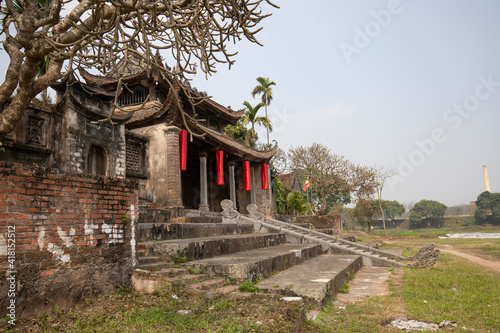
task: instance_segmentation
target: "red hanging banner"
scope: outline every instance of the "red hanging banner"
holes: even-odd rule
[[[269,186],[268,181],[268,171],[267,164],[263,163],[262,165],[261,163],[261,179],[262,189],[264,190],[268,190]]]
[[[216,179],[217,177],[216,184],[219,185],[224,185],[223,163],[223,151],[216,151],[216,172],[217,174]]]
[[[187,169],[187,132],[186,130],[182,130],[179,134],[179,143],[180,163],[180,167],[181,171],[186,171]]]
[[[250,166],[250,162],[248,161],[244,161],[243,164],[243,177],[244,187],[244,191],[250,191],[251,189],[251,185]]]

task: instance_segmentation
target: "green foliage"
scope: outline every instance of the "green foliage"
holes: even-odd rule
[[[283,185],[281,181],[278,177],[275,177],[274,182],[275,180],[275,190],[277,209],[277,213],[281,215],[285,215],[286,205],[286,201],[287,195],[286,190]]]
[[[250,123],[251,127],[247,134],[246,141],[247,145],[252,147],[256,145],[255,144],[257,138],[255,130],[255,124],[260,125],[266,128],[270,131],[272,131],[272,125],[271,121],[268,117],[256,116],[259,110],[265,103],[260,103],[253,107],[248,101],[242,103],[246,108],[245,112],[241,118],[242,123],[246,125]]]
[[[267,106],[270,105],[271,102],[273,98],[272,87],[274,85],[276,85],[276,83],[268,78],[260,77],[259,76],[256,80],[258,81],[259,85],[258,85],[254,88],[252,92],[252,96],[255,98],[256,95],[262,95],[261,97],[262,103]]]
[[[247,279],[245,280],[244,280],[240,287],[240,291],[243,292],[258,292],[259,290],[259,289],[251,280]]]
[[[311,209],[311,205],[307,202],[307,200],[305,196],[297,192],[291,192],[287,195],[286,200],[286,205],[288,210],[295,213],[293,214],[296,215],[302,215],[306,213]]]
[[[172,255],[172,259],[174,263],[185,263],[187,261],[187,257],[185,256],[174,255],[173,257]]]
[[[359,199],[355,207],[352,212],[354,216],[359,222],[363,224],[363,229],[367,226],[368,232],[371,232],[372,223],[374,222],[377,215],[379,211],[378,201],[374,200],[363,199]]]
[[[397,201],[395,200],[391,201],[387,200],[382,200],[383,209],[386,217],[390,220],[394,220],[398,218],[401,218],[405,211],[405,209],[403,205]]]
[[[348,293],[349,291],[349,285],[347,281],[343,281],[341,287],[340,285],[339,292],[342,293]]]
[[[1,146],[3,145],[1,141],[0,144],[0,151],[5,151],[5,149]]]
[[[479,195],[476,204],[477,208],[474,215],[477,224],[486,223],[489,219],[495,223],[500,223],[500,193],[493,193],[485,191]]]
[[[439,202],[431,200],[420,200],[411,210],[409,216],[410,224],[410,228],[420,228],[425,226],[430,227],[439,227],[443,226],[444,222],[443,216],[447,208],[447,206]]]
[[[245,127],[241,120],[237,120],[239,121],[234,125],[227,125],[224,129],[225,134],[232,138],[241,143],[246,144],[249,130]]]

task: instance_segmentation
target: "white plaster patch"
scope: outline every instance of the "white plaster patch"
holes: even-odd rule
[[[64,254],[64,250],[56,245],[55,245],[52,243],[48,243],[48,251],[52,253],[55,258],[60,261],[64,264],[70,262],[70,258],[69,254]]]
[[[317,279],[315,280],[311,280],[312,282],[323,283],[327,283],[331,280],[327,279]]]
[[[53,255],[54,259],[59,261],[64,264],[70,262],[70,254],[65,254],[63,249],[53,243],[47,242],[47,250]],[[43,250],[45,242],[45,237],[46,233],[45,231],[45,227],[39,227],[38,244],[41,252]],[[61,234],[65,237],[67,237],[72,246],[71,240],[73,237],[70,238],[66,236],[66,234],[61,228],[61,233],[59,235],[62,239]],[[75,233],[72,227],[73,233],[70,229],[70,235],[74,236]],[[60,228],[58,226],[58,233]],[[64,240],[63,238],[63,242],[65,242]]]
[[[94,241],[95,239],[94,234],[94,230],[98,229],[98,226],[93,224],[94,223],[88,224],[88,219],[85,219],[84,231],[85,241],[89,243],[87,244],[94,245]]]
[[[7,250],[7,246],[5,236],[2,234],[0,234],[0,255],[7,255],[8,251]]]
[[[109,244],[110,243],[123,243],[123,229],[119,228],[118,224],[113,225],[109,225],[105,223],[104,223],[101,228],[103,233],[104,232],[107,236]]]
[[[69,232],[69,236],[67,236],[66,232],[62,230],[62,228],[58,226],[57,229],[58,234],[61,239],[66,247],[71,248],[73,245],[72,240],[76,232],[74,228],[71,228]]]
[[[131,204],[130,208],[131,214],[130,212],[131,218],[131,242],[130,240],[131,248],[131,253],[132,267],[136,267],[136,249],[135,230],[135,206]]]
[[[40,230],[37,242],[38,242],[39,247],[40,251],[42,251],[44,246],[45,238],[45,227],[40,227]]]

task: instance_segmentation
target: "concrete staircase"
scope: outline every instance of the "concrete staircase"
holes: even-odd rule
[[[240,216],[240,221],[254,224],[254,230],[258,232],[279,232],[285,234],[289,242],[296,243],[313,243],[322,245],[323,250],[336,254],[350,254],[362,256],[364,265],[375,266],[403,267],[406,266],[406,258],[389,252],[370,247],[338,237],[309,229],[289,223],[278,221],[273,219],[265,218],[257,219],[244,216]]]
[[[341,285],[349,280],[363,265],[384,266],[406,266],[402,261],[406,258],[391,253],[372,248],[338,237],[312,230],[293,224],[265,218],[262,214],[258,216],[244,216],[239,214],[231,219],[211,216],[208,220],[201,217],[186,218],[187,223],[176,224],[160,223],[139,223],[138,228],[138,239],[137,250],[138,264],[132,276],[133,286],[138,290],[149,292],[160,292],[166,286],[181,286],[187,295],[206,295],[235,293],[244,280],[253,280],[261,290],[288,296],[299,296],[312,305],[321,306],[329,298],[336,295]]]
[[[138,266],[133,272],[132,281],[135,289],[151,293],[160,292],[167,286],[181,286],[187,295],[203,295],[235,293],[244,280],[253,280],[261,290],[289,296],[301,296],[312,304],[321,305],[327,299],[336,294],[343,281],[347,281],[362,265],[361,255],[332,255],[323,249],[321,244],[309,243],[297,244],[288,242],[286,234],[281,232],[253,233],[254,223],[232,223],[160,224],[139,224],[139,241],[137,248]],[[195,235],[204,237],[189,237]]]

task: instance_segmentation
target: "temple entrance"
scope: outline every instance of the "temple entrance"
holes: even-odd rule
[[[200,154],[203,150],[203,147],[195,139],[193,143],[188,142],[187,147],[187,170],[181,172],[182,192],[182,198],[184,209],[200,209],[201,191],[200,164]],[[229,199],[229,171],[228,164],[229,160],[227,156],[224,156],[224,185],[216,185],[216,162],[215,151],[208,151],[206,157],[207,164],[206,168],[207,176],[207,203],[210,211],[221,212],[220,202],[225,199]]]

